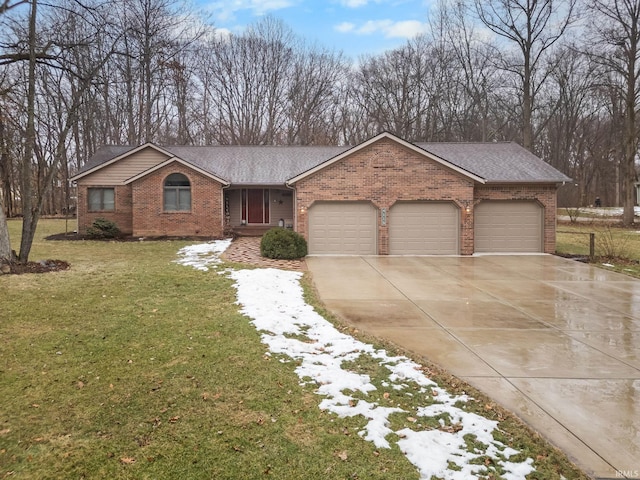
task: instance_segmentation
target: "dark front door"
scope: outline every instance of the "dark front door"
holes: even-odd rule
[[[258,224],[269,223],[269,214],[268,209],[269,203],[268,194],[268,190],[262,189],[248,189],[247,194],[247,222],[251,224]]]

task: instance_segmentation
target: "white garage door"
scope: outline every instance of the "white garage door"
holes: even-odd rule
[[[313,204],[309,209],[309,254],[335,254],[360,255],[377,254],[377,223],[376,210],[373,205],[367,202],[335,202],[321,202]]]
[[[389,232],[390,254],[402,255],[459,254],[460,225],[459,218],[459,209],[451,202],[405,202],[396,204],[390,209],[389,218]]]
[[[529,201],[484,201],[476,206],[474,216],[474,226],[475,252],[543,252],[543,209],[537,202]]]

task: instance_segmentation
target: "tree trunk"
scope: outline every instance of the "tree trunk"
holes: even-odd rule
[[[624,150],[624,167],[623,165],[624,184],[623,225],[630,226],[634,224],[635,208],[635,182],[637,177],[635,169],[635,163],[638,147],[638,138],[636,116],[636,95],[637,91],[636,80],[637,76],[636,67],[638,48],[639,35],[635,24],[631,27],[629,47],[627,51],[627,67],[625,101],[625,127]]]
[[[7,222],[6,217],[4,212],[4,208],[2,196],[0,196],[0,264],[4,262],[13,260],[12,256],[13,257],[10,244],[10,239],[9,235]]]
[[[635,79],[632,84],[628,85],[626,113],[625,122],[624,157],[623,173],[624,183],[624,187],[623,216],[622,221],[625,226],[633,225],[634,221],[635,201],[635,183],[636,179],[635,160],[637,151],[635,111]]]
[[[29,21],[29,55],[28,78],[27,121],[24,149],[21,168],[21,191],[23,216],[22,235],[19,256],[19,261],[24,262],[28,261],[29,256],[38,221],[39,213],[33,201],[33,175],[32,166],[35,143],[35,117],[36,61],[36,43],[37,39],[36,30],[37,0],[32,0]]]

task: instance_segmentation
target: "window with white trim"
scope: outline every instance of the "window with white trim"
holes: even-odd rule
[[[115,211],[115,188],[88,188],[88,211]]]
[[[164,211],[191,211],[191,188],[189,179],[184,175],[180,173],[173,173],[166,178],[164,184]]]

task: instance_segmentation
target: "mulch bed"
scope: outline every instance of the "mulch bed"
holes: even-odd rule
[[[77,233],[60,233],[45,237],[45,240],[50,240],[55,241],[59,240],[64,241],[77,241],[88,240],[92,241],[123,242],[156,241],[179,240],[207,241],[219,239],[220,238],[195,236],[155,236],[143,237],[127,235],[122,235],[112,238],[98,238],[85,235],[81,235]]]
[[[24,263],[16,262],[9,263],[9,268],[10,270],[8,274],[44,273],[60,271],[66,270],[70,268],[70,265],[67,261],[50,259],[34,262],[32,261]]]

